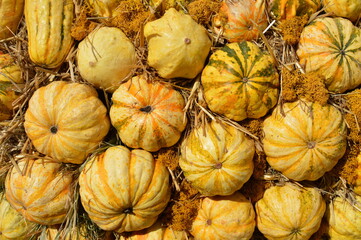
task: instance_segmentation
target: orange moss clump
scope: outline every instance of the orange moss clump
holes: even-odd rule
[[[361,89],[357,89],[345,95],[344,97],[346,101],[346,106],[349,110],[350,111],[345,114],[345,119],[347,122],[349,127],[349,131],[348,138],[352,143],[357,144],[361,144]]]
[[[288,71],[285,67],[282,70],[282,96],[283,100],[292,102],[298,100],[296,99],[302,98],[312,102],[316,102],[322,105],[326,104],[329,98],[328,91],[324,83],[324,77],[314,72],[303,74],[298,71],[294,70],[295,71]]]
[[[82,6],[84,7],[81,7],[80,13],[77,15],[74,23],[72,26],[71,31],[71,36],[75,39],[79,41],[83,40],[90,32],[94,30],[94,28],[98,25],[94,22],[90,21],[87,19],[87,15],[90,14],[90,11],[88,7]]]
[[[212,15],[216,14],[218,12],[221,5],[221,1],[219,0],[196,0],[194,1],[188,5],[188,12],[191,17],[197,22],[200,24],[204,25],[208,25],[210,23]]]
[[[357,170],[358,164],[357,157],[360,152],[359,146],[358,148],[357,145],[351,145],[347,150],[345,154],[339,161],[337,165],[332,169],[330,173],[336,177],[341,177],[346,180],[347,183],[353,185],[355,182],[358,176],[357,175],[356,168]]]
[[[119,6],[114,10],[112,18],[103,20],[103,22],[106,26],[113,27],[117,27],[121,29],[125,34],[129,38],[134,40],[138,34],[142,31],[142,28],[147,21],[153,20],[154,17],[146,6],[142,2],[142,0],[125,0],[120,2]]]
[[[155,158],[159,161],[165,166],[170,168],[171,171],[175,170],[178,166],[179,158],[179,154],[176,148],[165,148],[167,149],[162,149],[158,152],[158,156]]]
[[[305,25],[306,25],[308,21],[308,17],[309,16],[305,15],[301,17],[299,16],[295,16],[289,19],[288,19],[281,21],[280,27],[283,38],[286,43],[289,44],[293,45],[298,43],[300,38],[300,36]]]
[[[163,213],[162,216],[162,222],[170,227],[176,231],[182,231],[190,229],[194,220],[197,215],[200,204],[200,199],[196,198],[198,191],[193,188],[185,179],[181,185],[181,191],[173,196],[171,202]]]

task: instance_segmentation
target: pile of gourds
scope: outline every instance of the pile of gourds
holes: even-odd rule
[[[357,0],[223,0],[207,26],[198,24],[186,11],[187,1],[143,1],[154,12],[166,3],[168,7],[164,14],[156,14],[156,19],[145,23],[140,35],[146,40],[147,54],[147,67],[141,71],[137,68],[141,60],[136,46],[119,28],[100,25],[79,43],[70,34],[77,7],[72,0],[0,0],[0,45],[14,40],[23,12],[27,30],[28,58],[32,66],[49,71],[51,76],[31,93],[28,101],[19,109],[14,109],[14,103],[23,90],[25,70],[18,65],[9,48],[0,54],[0,121],[10,122],[16,111],[23,112],[20,116],[23,128],[33,147],[33,152],[19,152],[7,173],[0,204],[0,239],[88,239],[84,225],[73,226],[70,231],[64,231],[70,212],[81,204],[91,221],[101,229],[116,233],[118,239],[253,239],[256,230],[267,239],[308,239],[319,230],[323,217],[327,227],[324,233],[332,239],[361,239],[361,181],[357,180],[354,186],[348,185],[346,195],[330,194],[312,184],[331,171],[346,152],[348,127],[341,110],[331,103],[321,104],[300,98],[293,102],[282,102],[282,66],[267,42],[267,32],[277,30],[269,21],[278,22],[298,16],[307,16],[309,21],[302,31],[298,45],[294,46],[299,62],[305,72],[317,72],[325,78],[325,85],[331,94],[345,94],[361,86],[361,2]],[[200,193],[196,196],[201,199],[198,212],[190,228],[177,231],[156,220],[170,202],[175,191],[169,169],[154,157],[159,149],[175,147],[179,157],[180,179],[184,178]],[[240,190],[251,177],[255,167],[255,160],[260,151],[265,155],[270,169],[282,176],[282,181],[269,181],[269,187],[254,205]],[[120,1],[88,0],[86,4],[92,7],[96,18],[110,18]],[[240,127],[245,119],[263,119],[263,137],[259,140]],[[60,78],[59,74],[69,63],[76,50],[76,72],[81,81]],[[202,110],[208,120],[195,125],[191,107]],[[190,103],[195,91],[201,104]],[[176,85],[171,79],[183,80],[187,85]],[[114,144],[104,144],[112,137],[117,139]],[[357,171],[361,177],[361,154]],[[11,128],[2,127],[7,134],[11,134]],[[178,91],[186,87],[189,94]],[[48,226],[41,231],[38,224]],[[98,96],[106,92],[105,99]]]

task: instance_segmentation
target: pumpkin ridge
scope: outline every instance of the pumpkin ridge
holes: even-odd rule
[[[240,76],[242,76],[246,75],[245,72],[245,70],[243,66],[243,63],[235,50],[232,45],[232,49],[229,45],[225,45],[222,49],[222,51],[226,52],[228,57],[233,57],[231,58],[235,59],[239,66],[241,71]],[[220,62],[224,64],[227,66],[225,62],[222,60],[217,60]],[[239,42],[237,46],[240,50]],[[214,56],[217,57],[217,55]],[[211,58],[213,59],[212,56]]]

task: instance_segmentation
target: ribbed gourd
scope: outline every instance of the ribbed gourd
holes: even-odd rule
[[[0,40],[2,40],[13,36],[13,34],[16,34],[17,29],[23,14],[24,4],[24,0],[0,0]]]

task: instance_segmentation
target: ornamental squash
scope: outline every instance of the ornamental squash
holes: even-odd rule
[[[23,14],[24,4],[24,0],[0,0],[0,40],[2,40],[13,36],[13,33],[15,33],[17,29]]]
[[[292,17],[305,15],[310,16],[314,13],[320,8],[321,4],[321,0],[270,0],[270,11],[276,19],[280,20],[291,19]]]
[[[97,92],[90,86],[78,83],[73,83],[62,81],[56,81],[44,87],[39,88],[30,99],[28,108],[25,114],[25,121],[24,125],[26,133],[31,140],[34,146],[38,151],[51,157],[58,161],[69,163],[81,164],[90,152],[96,149],[96,148],[108,132],[110,125],[106,108],[98,97]]]
[[[214,112],[225,115],[227,117],[236,121],[240,121],[246,118],[258,118],[264,116],[276,103],[278,99],[278,89],[279,83],[278,74],[272,58],[268,53],[264,52],[255,44],[251,42],[241,42],[228,44],[213,53],[210,58],[209,62],[204,69],[202,73],[201,80],[203,86],[205,99],[210,109]]]
[[[266,12],[265,11],[265,0],[224,0],[222,4],[218,14],[214,17],[213,22],[215,33],[221,34],[230,42],[239,42],[243,40],[253,40],[258,38],[261,30],[262,32],[268,25]]]
[[[154,67],[163,78],[187,78],[191,79],[197,76],[202,71],[211,46],[211,42],[204,27],[196,23],[190,16],[177,11],[173,7],[167,11],[162,18],[147,23],[144,28],[144,35],[148,42],[148,62],[151,67]]]
[[[205,239],[210,240],[216,240],[220,239],[225,240],[246,240],[251,239],[253,233],[256,225],[254,209],[250,201],[241,194],[237,192],[229,196],[223,196],[207,197],[203,199],[197,216],[192,225],[191,234],[194,236],[195,240],[201,240]]]
[[[130,41],[120,29],[113,27],[100,27],[102,28],[96,29],[92,32],[82,41],[79,44],[77,55],[78,68],[82,78],[91,83],[96,87],[104,89],[113,92],[126,77],[130,77],[132,70],[135,69],[137,62],[135,48],[131,41]]]
[[[72,0],[25,0],[25,8],[24,12],[28,34],[28,50],[31,60],[42,67],[49,68],[55,68],[61,65],[65,59],[73,44],[73,40],[70,34],[71,27],[74,15],[74,5]]]
[[[113,17],[113,14],[115,10],[118,6],[121,1],[122,0],[86,0],[87,5],[93,10],[96,16],[108,18]]]
[[[79,180],[81,201],[91,220],[104,230],[113,230],[119,233],[126,231],[137,231],[151,226],[156,221],[158,216],[165,208],[170,198],[169,174],[166,168],[159,162],[154,160],[152,156],[149,152],[137,149],[131,151],[122,146],[115,146],[109,148],[103,153],[91,159],[85,166],[80,175]]]
[[[318,18],[303,29],[300,38],[299,46],[297,52],[300,62],[305,68],[306,72],[311,72],[316,71],[321,74],[326,78],[326,85],[328,90],[339,93],[355,88],[361,84],[361,69],[360,65],[361,59],[361,30],[353,25],[349,20],[340,18]]]
[[[71,229],[59,229],[54,226],[50,226],[45,229],[42,232],[39,238],[39,239],[43,240],[87,240],[86,236],[85,227],[75,227]]]
[[[28,221],[20,214],[16,210],[12,208],[8,201],[6,199],[4,194],[0,192],[0,240],[22,240],[29,239],[31,235],[36,234],[31,231],[36,228],[36,224]]]
[[[332,13],[337,16],[347,18],[354,22],[360,18],[361,16],[361,4],[360,0],[323,0],[323,4],[325,12],[330,13]]]
[[[361,196],[361,152],[357,157],[357,167],[355,171],[356,173],[356,179],[354,185],[354,192],[359,195]]]
[[[134,232],[129,236],[125,237],[121,235],[119,240],[188,240],[187,235],[185,231],[176,231],[168,227],[162,227],[160,222],[158,221],[149,228],[139,231]]]
[[[346,136],[347,132],[346,125],[341,112],[333,106],[329,105],[322,106],[316,103],[297,101],[292,103],[287,103],[278,107],[273,111],[272,115],[265,119],[263,128],[264,134],[263,144],[268,163],[275,169],[282,172],[285,176],[296,181],[307,180],[316,180],[332,169],[344,154],[346,149]]]
[[[207,123],[205,127],[200,127],[192,131],[182,144],[181,149],[181,156],[179,163],[187,180],[201,193],[206,196],[221,195],[230,195],[242,187],[244,183],[248,181],[253,171],[253,156],[255,152],[254,142],[247,137],[243,132],[229,125],[222,125],[213,121],[211,123]]]
[[[163,147],[168,147],[174,145],[179,139],[183,130],[184,130],[187,122],[184,116],[184,112],[185,102],[181,94],[168,85],[158,82],[151,83],[146,80],[144,76],[137,76],[120,86],[114,93],[112,99],[113,103],[110,109],[110,116],[112,124],[117,130],[120,137],[124,144],[133,148],[142,148],[148,151],[157,151]]]
[[[280,239],[285,240],[302,240],[309,239],[313,233],[317,231],[320,226],[322,219],[326,209],[326,205],[319,191],[314,188],[310,188],[306,187],[302,188],[294,184],[287,183],[283,186],[274,186],[266,190],[262,199],[259,200],[256,204],[257,226],[267,239],[272,240]]]
[[[31,160],[25,159],[17,163],[21,172],[20,172],[14,167],[8,174],[5,181],[6,197],[10,204],[28,220],[45,225],[50,225],[59,224],[63,222],[70,207],[72,197],[71,184],[72,186],[73,175],[69,172],[62,168],[61,164],[56,162],[44,159]]]
[[[339,197],[334,198],[329,205],[327,211],[327,217],[329,228],[328,234],[329,234],[331,240],[357,240],[361,239],[361,196],[356,196],[355,201],[351,204],[350,200]]]
[[[18,94],[22,89],[19,85],[24,82],[21,76],[21,70],[19,66],[15,63],[13,58],[8,54],[4,54],[0,52],[0,121],[8,119],[11,117],[13,109],[13,102],[18,98]]]

